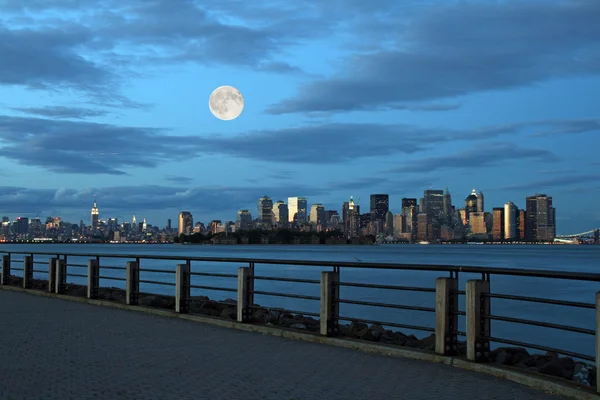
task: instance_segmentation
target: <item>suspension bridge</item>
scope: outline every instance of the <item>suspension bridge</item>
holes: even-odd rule
[[[572,234],[558,234],[554,237],[559,238],[573,238],[586,237],[588,236],[593,237],[594,233],[598,230],[600,230],[600,228],[594,228],[596,229],[592,229],[585,232]]]

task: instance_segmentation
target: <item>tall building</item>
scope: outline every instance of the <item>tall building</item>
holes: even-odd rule
[[[417,233],[416,231],[417,240],[422,241],[427,241],[429,237],[429,229],[428,218],[426,213],[418,213],[417,216]]]
[[[349,231],[349,216],[350,202],[348,201],[343,203],[342,208],[342,215],[341,220],[342,218],[342,224],[343,228],[342,229],[345,234]],[[351,201],[353,201],[352,198],[351,196]]]
[[[542,194],[537,194],[534,196],[530,196],[526,198],[526,222],[525,226],[526,230],[526,237],[528,241],[538,241],[553,242],[556,234],[555,221],[555,210],[552,201],[552,197]]]
[[[527,222],[526,216],[526,212],[524,209],[520,209],[518,215],[518,236],[519,240],[525,240],[526,238],[526,220]]]
[[[167,224],[167,232],[169,232],[169,234],[172,230],[172,223],[171,219],[168,219]]]
[[[469,222],[471,229],[472,234],[477,235],[482,235],[487,234],[487,227],[485,219],[485,212],[474,212],[470,214]]]
[[[311,208],[309,220],[311,224],[315,225],[319,225],[324,223],[324,212],[325,210],[323,205],[319,203],[318,203],[311,205]]]
[[[289,222],[294,223],[301,225],[306,223],[307,217],[307,197],[289,197],[288,200],[289,218]]]
[[[191,234],[193,227],[193,218],[191,213],[187,211],[181,211],[179,215],[178,226],[178,233],[179,235],[184,234],[188,235]],[[134,227],[135,225],[135,216],[134,218]]]
[[[273,209],[274,219],[274,223],[278,224],[278,226],[287,226],[289,219],[289,213],[288,206],[281,199],[274,204]]]
[[[444,213],[444,198],[445,198],[443,190],[424,190],[423,205],[424,211],[430,220],[435,219],[439,219]]]
[[[507,240],[513,240],[517,238],[517,225],[518,209],[516,205],[511,202],[507,202],[504,207],[504,238]]]
[[[478,201],[477,194],[475,189],[474,188],[472,192],[470,195],[466,197],[465,202],[465,206],[466,222],[470,221],[470,214],[476,212],[477,212],[478,207],[477,206]]]
[[[94,201],[93,206],[91,210],[91,225],[92,229],[96,229],[98,228],[99,220],[99,210],[97,206],[96,197],[95,195],[94,197]]]
[[[452,208],[451,196],[448,188],[447,186],[443,197],[443,212],[444,216],[449,217],[451,216]]]
[[[273,224],[273,203],[272,199],[267,196],[264,196],[258,200],[258,222],[266,226],[271,227]]]
[[[526,235],[525,239],[530,242],[537,241],[537,196],[528,196],[526,199],[526,218],[525,227]]]
[[[376,221],[381,222],[381,226],[384,223],[386,214],[389,210],[389,194],[370,194],[370,205],[371,221],[374,222]]]
[[[26,217],[18,217],[16,221],[16,233],[19,235],[28,235],[29,233],[29,219]]]
[[[253,221],[252,216],[249,210],[240,210],[237,214],[235,226],[236,227],[236,231],[239,230],[251,230],[253,227]]]
[[[482,192],[481,191],[477,194],[476,199],[477,197],[477,212],[484,212],[484,196]]]
[[[393,219],[393,233],[395,237],[400,237],[405,231],[405,216],[402,214],[396,214]]]
[[[349,228],[346,234],[348,238],[352,238],[360,236],[361,220],[360,210],[360,206],[355,204],[351,197],[349,204]]]
[[[505,230],[505,208],[493,208],[492,211],[493,216],[492,233],[492,237],[494,241],[499,241],[505,238],[504,234]]]
[[[386,214],[385,218],[384,233],[387,235],[393,235],[394,231],[394,214],[390,211],[389,210]]]

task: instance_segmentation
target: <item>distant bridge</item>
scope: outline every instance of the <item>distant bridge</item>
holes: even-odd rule
[[[593,235],[596,230],[600,229],[600,228],[596,228],[585,232],[573,234],[556,235],[555,237],[558,238],[569,238],[582,237],[590,235]]]

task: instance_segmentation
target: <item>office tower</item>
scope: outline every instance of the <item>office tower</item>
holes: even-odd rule
[[[499,241],[504,239],[505,225],[505,208],[493,208],[492,212],[493,218],[492,237],[494,241]]]
[[[487,234],[487,228],[485,218],[485,212],[472,212],[470,215],[469,222],[471,229],[472,234],[476,235],[480,235]]]
[[[99,221],[99,210],[97,206],[96,197],[95,195],[94,197],[94,201],[93,206],[91,210],[91,225],[92,229],[96,229],[98,227]]]
[[[388,211],[385,216],[385,218],[384,231],[385,235],[393,235],[394,227],[394,214],[390,211]]]
[[[417,207],[417,199],[415,198],[402,198],[401,203],[402,210],[403,209],[413,206],[413,207]]]
[[[537,241],[537,196],[528,196],[526,199],[526,221],[525,225],[526,231],[526,241]]]
[[[403,214],[395,214],[393,218],[393,235],[396,237],[400,237],[405,231],[405,215]]]
[[[478,199],[477,196],[476,191],[474,188],[472,192],[469,196],[466,197],[465,202],[465,211],[467,224],[469,220],[470,222],[470,214],[476,212],[477,212],[477,203]]]
[[[450,217],[452,212],[452,208],[451,195],[450,195],[448,187],[447,186],[443,197],[443,213],[446,218]]]
[[[271,198],[264,196],[258,200],[258,222],[270,228],[273,224],[273,202]]]
[[[301,225],[306,223],[307,215],[307,197],[289,197],[288,200],[289,218],[289,222]]]
[[[427,241],[429,236],[429,229],[428,218],[426,213],[420,213],[418,214],[417,215],[417,240],[422,241]]]
[[[484,196],[482,192],[481,191],[477,194],[476,199],[477,197],[477,212],[484,212]]]
[[[274,221],[279,227],[287,227],[289,223],[289,210],[287,205],[282,200],[278,200],[273,207]]]
[[[504,238],[507,240],[513,240],[517,238],[517,223],[518,209],[516,205],[511,202],[507,202],[504,207]]]
[[[425,213],[426,209],[425,200],[424,198],[420,198],[419,201],[418,209],[418,213]]]
[[[443,215],[444,211],[444,190],[424,190],[423,202],[424,210],[430,220],[435,219],[439,219]]]
[[[324,212],[325,210],[322,204],[318,203],[311,205],[311,208],[309,220],[311,224],[316,225],[323,224],[324,222]]]
[[[191,233],[193,226],[193,218],[191,213],[187,211],[181,211],[179,215],[178,226],[178,235],[184,234],[188,235]],[[137,230],[137,225],[135,222],[135,215],[133,221],[133,225]]]
[[[519,240],[525,240],[527,235],[526,232],[526,212],[524,209],[520,209],[518,215],[518,236]]]
[[[172,230],[172,223],[171,219],[168,219],[167,224],[167,232],[169,232],[169,234]]]
[[[352,238],[360,236],[361,220],[360,210],[360,206],[355,204],[351,197],[350,203],[349,214],[349,230],[347,233],[347,238]]]
[[[29,219],[26,217],[18,217],[16,221],[16,233],[19,235],[28,235],[29,233]]]
[[[348,201],[343,203],[342,208],[342,214],[341,218],[342,222],[342,231],[346,234],[349,230],[349,207],[350,201],[349,203]]]
[[[555,210],[553,206],[552,197],[542,194],[536,195],[537,203],[536,232],[536,237],[537,241],[552,242],[554,241],[556,235],[555,224]]]
[[[389,194],[370,194],[370,204],[371,222],[381,222],[381,226],[385,220],[386,213],[389,211]]]
[[[238,211],[235,224],[236,230],[249,230],[253,229],[253,221],[252,216],[249,210],[243,209],[245,210],[242,210]]]

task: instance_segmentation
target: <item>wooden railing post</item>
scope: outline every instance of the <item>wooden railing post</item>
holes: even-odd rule
[[[596,391],[600,394],[600,291],[596,293],[596,302],[595,300],[596,308],[596,323],[595,348],[596,370]]]
[[[66,263],[64,259],[57,259],[55,267],[55,294],[61,294],[64,290],[66,283],[66,278],[67,278],[66,274],[67,270],[66,267]]]
[[[97,259],[88,259],[88,275],[87,298],[89,299],[93,299],[97,298],[98,294],[99,282],[99,264]]]
[[[23,288],[31,288],[32,284],[33,276],[33,257],[29,255],[30,256],[24,256],[23,267]]]
[[[189,265],[185,264],[178,264],[176,268],[176,298],[175,311],[178,313],[187,313],[189,309],[190,289],[191,280],[190,271]]]
[[[479,280],[471,280],[466,282],[466,323],[467,359],[473,361],[483,362],[488,360],[490,351],[489,340],[483,338],[490,336],[490,320],[484,316],[490,314],[490,298],[484,295],[489,293],[490,289],[490,285],[489,281]]]
[[[435,314],[436,318],[435,331],[435,336],[436,340],[435,347],[435,352],[442,355],[456,355],[457,349],[457,323],[458,317],[456,313],[458,306],[458,295],[456,292],[458,288],[457,278],[438,278],[436,281],[436,299]]]
[[[6,255],[2,255],[2,273],[0,277],[1,281],[0,284],[3,285],[8,285],[10,281],[11,271],[11,259],[10,254]]]
[[[49,260],[48,273],[48,290],[49,292],[53,292],[55,291],[56,281],[56,264],[57,258],[50,258]]]
[[[126,304],[131,305],[137,305],[139,297],[139,264],[136,262],[127,262],[126,267]]]
[[[339,276],[337,272],[321,272],[320,291],[321,291],[320,300],[320,334],[326,336],[337,336],[339,332],[339,324],[338,320],[339,312],[339,304],[337,301],[339,298],[339,287],[337,284],[339,280]]]
[[[250,322],[252,318],[252,307],[253,290],[252,286],[253,279],[250,274],[252,269],[248,267],[240,267],[238,270],[238,280],[237,303],[237,322]]]

